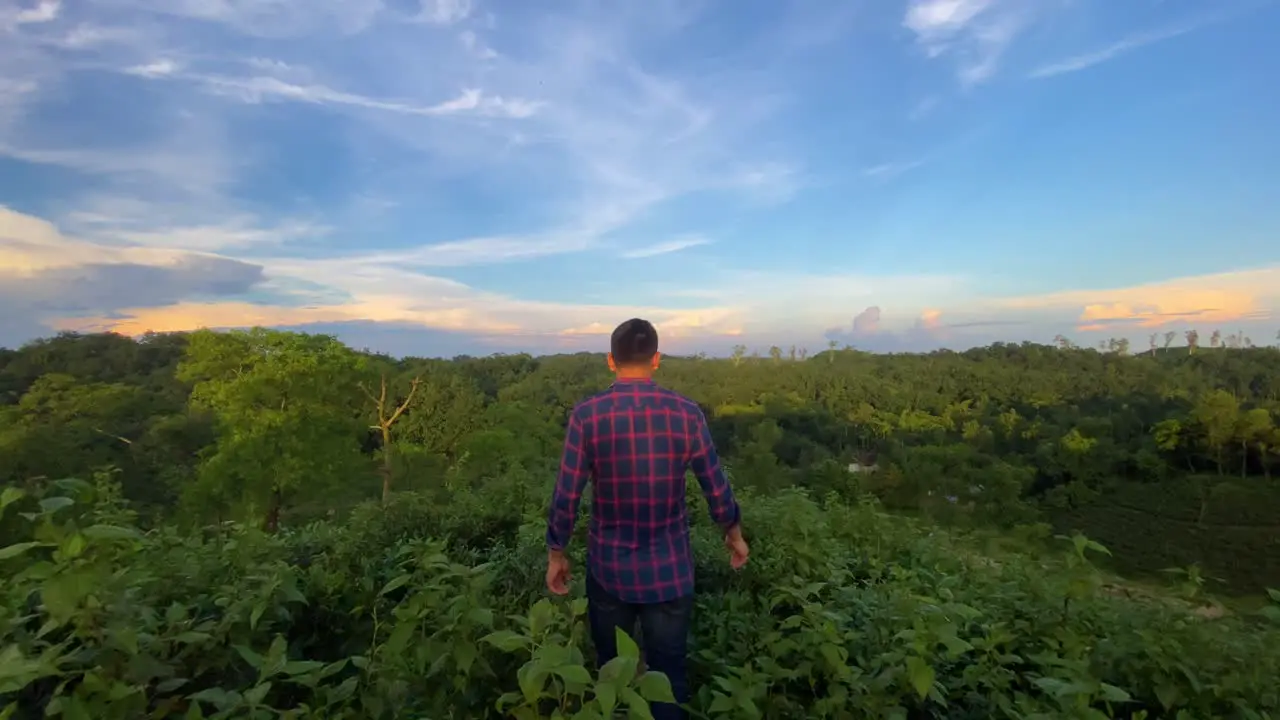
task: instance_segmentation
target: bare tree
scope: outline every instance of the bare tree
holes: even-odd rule
[[[747,350],[746,346],[740,344],[733,346],[731,358],[732,362],[735,367],[739,366],[742,362]]]
[[[1192,329],[1185,332],[1185,336],[1187,341],[1188,354],[1194,354],[1197,348],[1199,335],[1197,330]]]
[[[1150,354],[1154,357],[1156,352],[1157,346],[1157,342],[1159,335],[1158,333],[1152,333],[1149,337],[1149,344]]]
[[[387,504],[390,500],[392,480],[392,439],[391,430],[393,425],[410,405],[422,378],[416,377],[412,380],[409,391],[404,400],[393,408],[388,402],[388,386],[386,374],[381,375],[381,392],[376,396],[361,382],[360,387],[373,402],[378,418],[377,425],[371,426],[380,432],[382,447],[382,504]]]
[[[1176,331],[1168,331],[1164,333],[1164,349],[1167,353],[1167,351],[1176,337]]]
[[[1222,344],[1222,339],[1221,332],[1215,329],[1212,333],[1210,339],[1210,344],[1211,348],[1219,348]]]

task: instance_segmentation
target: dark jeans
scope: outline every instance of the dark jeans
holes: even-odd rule
[[[590,630],[597,655],[597,663],[601,667],[617,655],[615,629],[620,627],[629,635],[634,635],[637,617],[640,622],[643,637],[642,648],[648,669],[664,673],[670,681],[674,696],[679,703],[689,702],[687,670],[688,639],[693,603],[693,595],[662,603],[638,604],[625,602],[613,596],[598,584],[588,571],[586,582]],[[673,720],[686,718],[684,710],[678,706],[667,703],[653,703],[652,709],[655,720]]]

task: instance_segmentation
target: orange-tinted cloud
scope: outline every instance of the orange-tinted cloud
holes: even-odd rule
[[[918,325],[923,329],[931,331],[938,330],[942,327],[941,321],[942,311],[935,309],[926,309],[921,314],[918,320]]]
[[[1188,277],[1119,289],[1073,291],[1013,299],[1001,303],[1006,309],[1060,309],[1075,313],[1079,331],[1092,331],[1118,327],[1152,328],[1178,322],[1223,323],[1263,319],[1274,313],[1280,300],[1280,267]]]
[[[55,329],[86,332],[109,331],[135,336],[148,332],[186,331],[201,328],[219,329],[256,326],[290,326],[355,321],[399,323],[433,329],[494,335],[597,336],[611,334],[614,325],[598,321],[571,328],[538,330],[536,325],[545,325],[549,320],[544,316],[531,325],[503,319],[502,315],[525,310],[519,301],[509,301],[510,307],[486,307],[480,302],[476,306],[435,309],[413,309],[405,306],[410,299],[387,297],[374,302],[359,302],[343,305],[288,307],[234,301],[222,302],[185,302],[162,307],[129,309],[109,317],[60,318],[53,322]],[[593,311],[598,316],[617,316],[619,322],[631,315],[649,317],[667,338],[683,338],[710,335],[737,336],[743,331],[729,311],[667,310],[627,308],[598,308]],[[569,308],[564,314],[568,320],[580,318],[588,308]]]

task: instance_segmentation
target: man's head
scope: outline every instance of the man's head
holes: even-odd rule
[[[611,347],[608,359],[609,368],[619,376],[640,377],[648,377],[658,368],[659,360],[657,332],[651,323],[645,320],[634,318],[621,323],[611,335]]]

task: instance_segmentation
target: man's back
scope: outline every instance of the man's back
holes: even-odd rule
[[[693,591],[693,567],[685,492],[685,470],[692,469],[700,482],[712,516],[720,526],[729,528],[739,521],[739,509],[722,470],[703,413],[694,402],[649,380],[618,380],[609,389],[578,404],[570,417],[564,456],[549,517],[548,546],[562,549],[568,542],[581,493],[589,476],[595,478],[589,534],[588,571],[602,587],[628,603],[656,603],[683,597]]]

